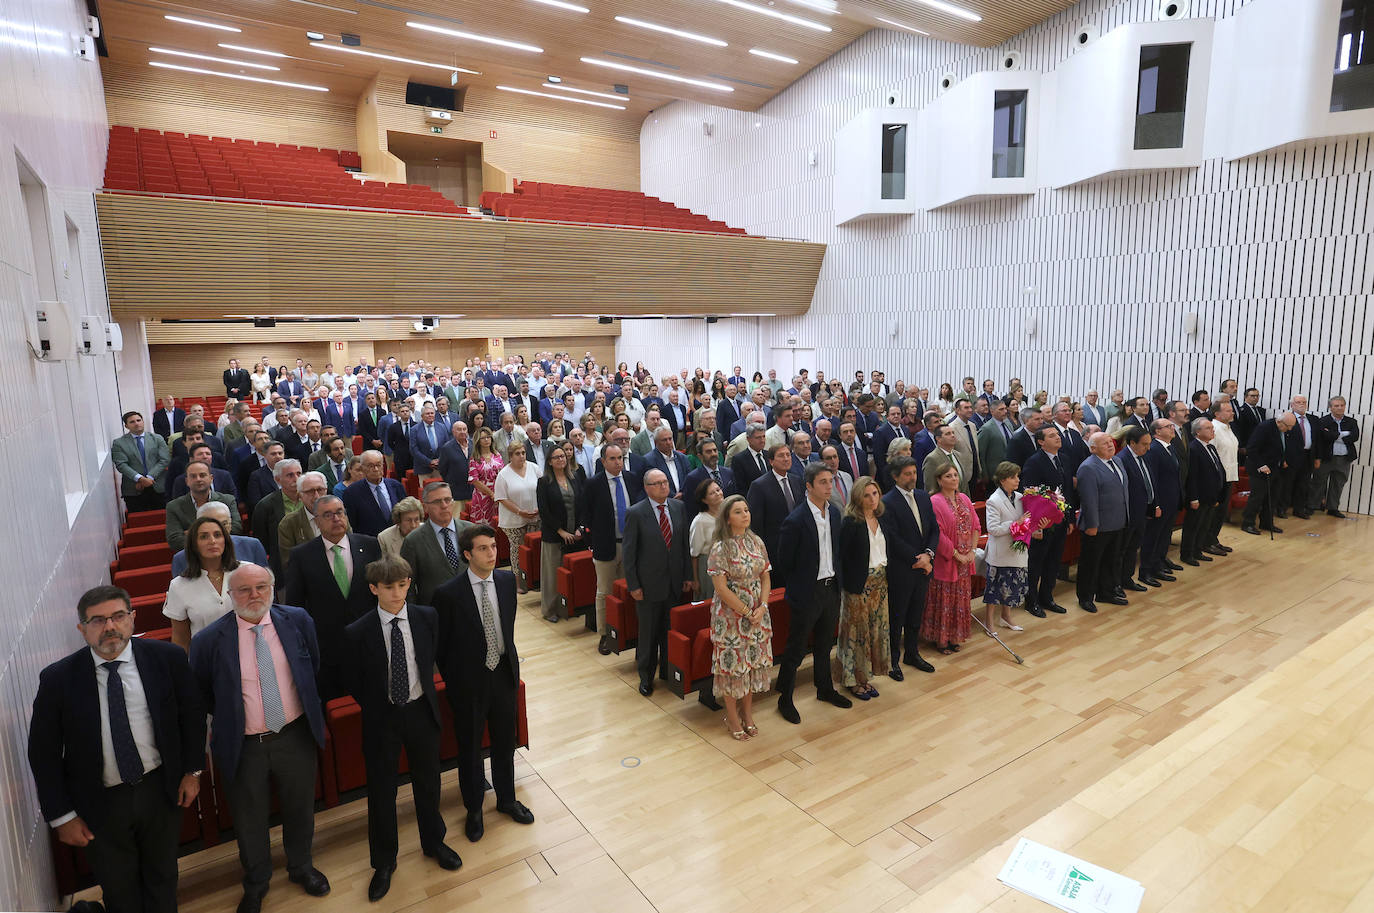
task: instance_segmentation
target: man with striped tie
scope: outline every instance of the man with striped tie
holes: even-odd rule
[[[643,479],[645,498],[624,513],[623,560],[626,582],[635,601],[639,628],[636,650],[636,663],[639,674],[639,693],[646,697],[652,695],[655,667],[665,680],[668,676],[666,648],[670,608],[690,600],[696,586],[691,571],[686,514],[682,502],[671,498],[668,477],[661,469],[649,469]]]
[[[211,751],[229,799],[243,872],[243,895],[237,907],[238,913],[259,913],[273,872],[269,834],[273,782],[276,786],[288,876],[311,896],[323,896],[331,891],[327,878],[313,866],[314,800],[317,753],[325,740],[324,718],[315,679],[321,657],[313,620],[303,609],[274,603],[274,577],[269,569],[242,563],[225,578],[226,602],[233,609],[193,637],[189,659],[204,702],[212,714]]]

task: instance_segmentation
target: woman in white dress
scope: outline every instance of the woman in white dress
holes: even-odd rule
[[[253,372],[250,378],[253,400],[259,403],[269,402],[272,386],[271,377],[267,369],[260,362],[254,366]]]
[[[171,621],[172,641],[187,650],[194,635],[232,609],[226,600],[225,576],[239,565],[234,553],[232,539],[226,536],[222,525],[215,516],[201,516],[193,522],[186,535],[186,570],[170,582],[162,614]]]
[[[507,463],[497,474],[494,486],[494,496],[498,504],[498,524],[507,538],[512,568],[516,577],[518,593],[523,594],[529,590],[518,560],[519,549],[527,532],[539,530],[539,517],[537,499],[537,486],[540,475],[538,467],[527,460],[526,441],[519,439],[512,442],[507,449]]]
[[[699,511],[693,518],[689,531],[689,550],[693,563],[698,589],[697,600],[708,600],[714,597],[714,584],[707,570],[708,559],[713,545],[720,508],[725,498],[722,488],[717,482],[708,478],[698,485],[693,495]]]

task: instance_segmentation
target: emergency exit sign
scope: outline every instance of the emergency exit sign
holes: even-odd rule
[[[429,131],[433,134],[442,134],[443,130],[442,126],[431,126]]]

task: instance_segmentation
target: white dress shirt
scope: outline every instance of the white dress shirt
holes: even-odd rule
[[[808,497],[807,504],[816,524],[819,550],[819,565],[816,580],[822,580],[833,577],[835,573],[831,543],[831,534],[828,510],[830,505],[828,501],[818,508]]]
[[[116,659],[122,663],[118,668],[129,723],[145,774],[161,765],[162,761],[157,745],[150,712],[135,660],[131,641]],[[102,780],[106,787],[119,785],[122,781],[113,749],[108,700],[108,671],[103,667],[104,659],[92,649],[101,716],[102,768]]]
[[[495,648],[500,655],[505,653],[504,635],[502,629],[497,595],[494,580],[491,576],[484,578],[478,576],[475,571],[469,568],[467,576],[473,592],[474,603],[478,609],[478,621],[484,625],[481,609],[483,585],[485,584],[489,603],[492,610],[496,643]]]
[[[413,701],[418,699],[422,694],[412,632],[408,616],[408,606],[404,606],[394,615],[379,606],[376,611],[381,622],[384,645],[384,652],[387,658],[388,670],[388,682],[390,682],[391,666],[391,642],[394,619],[400,619],[399,627],[404,645],[407,667],[409,686],[408,700]]]
[[[325,548],[325,555],[326,561],[332,572],[334,560],[334,545],[342,546],[342,558],[350,581],[353,575],[353,559],[347,533],[345,533],[338,542],[332,542],[327,539],[323,540]]]

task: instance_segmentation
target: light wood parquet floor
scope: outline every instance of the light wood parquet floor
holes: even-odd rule
[[[876,682],[883,696],[846,711],[815,703],[805,670],[798,691],[801,727],[780,720],[771,693],[759,701],[760,736],[740,744],[729,739],[717,714],[660,688],[650,700],[638,696],[632,655],[601,657],[580,623],[546,624],[538,616],[537,593],[523,599],[518,627],[532,746],[517,757],[518,794],[539,820],[524,828],[487,809],[487,836],[474,846],[462,836],[463,811],[454,774],[444,776],[444,807],[452,845],[466,864],[450,874],[423,857],[402,788],[400,864],[388,897],[369,905],[365,802],[352,803],[317,815],[315,861],[334,886],[328,898],[309,899],[278,870],[263,909],[353,913],[460,909],[496,903],[503,911],[644,911],[712,913],[1023,910],[1040,904],[1002,889],[994,874],[1023,833],[1144,881],[1147,911],[1373,910],[1374,886],[1374,612],[1373,519],[1312,519],[1289,521],[1276,541],[1223,531],[1235,553],[1092,617],[1078,610],[1041,620],[1017,613],[1025,632],[1005,636],[1027,662],[1021,667],[978,629],[958,655],[934,658],[938,673]],[[232,909],[239,897],[239,870],[232,842],[182,859],[181,908],[191,912]],[[1071,584],[1060,583],[1060,603],[1073,606]]]

